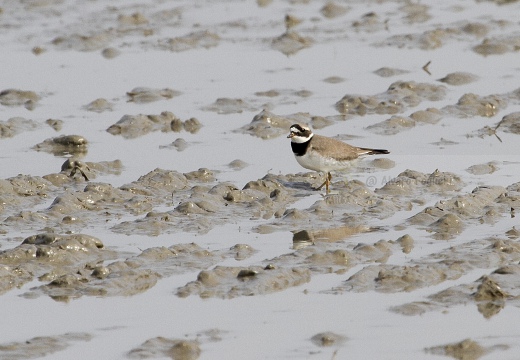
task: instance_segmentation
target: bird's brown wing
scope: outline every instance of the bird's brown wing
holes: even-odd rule
[[[316,150],[327,156],[332,157],[340,161],[348,161],[353,160],[357,158],[361,155],[368,152],[364,149],[361,149],[350,145],[338,140],[314,134],[310,146]]]
[[[324,153],[326,152],[328,156],[332,157],[340,161],[348,161],[353,160],[357,158],[362,155],[389,154],[388,150],[355,147],[338,140],[318,135],[314,135],[310,145],[313,148]]]

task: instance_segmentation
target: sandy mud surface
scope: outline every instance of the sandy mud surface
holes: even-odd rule
[[[34,1],[8,2],[0,6],[1,83],[0,94],[0,287],[1,304],[0,359],[52,358],[165,359],[436,359],[517,359],[520,348],[516,325],[520,318],[520,227],[516,213],[520,207],[520,61],[520,1],[442,1],[429,4],[394,1],[229,1],[218,2]],[[306,171],[296,163],[286,136],[293,123],[308,123],[315,132],[360,146],[388,149],[390,154],[359,161],[348,171],[334,173],[330,195],[313,189],[322,184],[324,174]]]

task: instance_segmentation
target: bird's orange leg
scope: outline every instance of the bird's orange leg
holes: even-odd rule
[[[330,172],[329,171],[326,175],[324,183],[323,183],[315,190],[321,190],[321,189],[325,184],[326,190],[327,195],[330,192],[329,189],[330,182],[332,178],[332,176]]]

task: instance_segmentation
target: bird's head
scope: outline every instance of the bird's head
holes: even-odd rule
[[[297,143],[302,143],[306,142],[312,138],[313,134],[309,127],[304,125],[298,124],[293,124],[290,128],[290,133],[287,137],[287,138],[291,138],[291,141]]]

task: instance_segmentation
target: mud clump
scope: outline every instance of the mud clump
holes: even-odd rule
[[[56,156],[71,155],[79,156],[80,155],[85,155],[88,151],[88,145],[89,143],[86,138],[80,135],[63,135],[58,137],[47,139],[32,148],[38,151],[43,151],[51,153]]]
[[[147,103],[156,101],[161,100],[170,99],[181,94],[179,91],[173,90],[168,88],[162,89],[153,89],[145,87],[138,87],[126,93],[129,98],[128,102],[143,103]]]
[[[458,343],[448,344],[448,345],[433,347],[424,350],[428,353],[447,356],[460,360],[475,360],[481,357],[487,353],[487,350],[481,346],[476,342],[470,339],[466,339]]]
[[[196,32],[193,32],[183,36],[171,38],[164,39],[160,39],[157,46],[161,49],[168,50],[174,52],[178,52],[185,51],[198,48],[210,48],[219,45],[221,39],[218,35],[209,31],[200,31]]]
[[[422,101],[438,101],[443,99],[446,93],[446,88],[441,85],[436,85],[424,83],[408,82],[399,81],[390,85],[386,92],[373,96],[345,95],[341,100],[336,103],[336,109],[343,114],[352,114],[361,116],[374,113],[379,114],[395,114],[403,112],[406,108],[418,106]]]
[[[347,338],[345,336],[341,335],[331,332],[322,332],[324,333],[319,333],[315,335],[311,338],[311,341],[317,346],[322,347],[337,346],[342,345],[346,342]]]
[[[289,287],[297,286],[310,281],[310,270],[302,268],[282,269],[265,269],[261,267],[248,268],[228,267],[218,266],[212,270],[201,271],[198,276],[196,281],[187,284],[177,290],[177,295],[181,297],[185,297],[196,294],[203,298],[216,297],[229,299],[239,296],[246,296],[266,294],[281,291]]]
[[[208,342],[213,343],[221,341],[226,332],[218,329],[211,329],[191,334],[186,335],[187,338],[179,339],[160,337],[155,337],[147,340],[142,344],[127,353],[128,358],[133,359],[160,358],[164,357],[175,360],[193,360],[198,359],[202,351],[200,346]],[[195,340],[189,340],[193,338]]]
[[[65,184],[69,184],[75,181],[82,181],[80,180],[89,181],[95,179],[100,174],[113,174],[118,175],[122,172],[123,166],[120,160],[108,161],[103,161],[95,163],[93,162],[86,162],[80,161],[76,156],[68,159],[62,164],[60,172],[46,175],[42,177],[58,187],[64,186]]]
[[[332,77],[328,77],[322,80],[325,82],[331,84],[338,84],[343,82],[346,81],[345,79],[339,76],[330,76]]]
[[[71,159],[67,159],[62,165],[61,170],[62,172],[66,172],[70,171],[69,177],[73,177],[76,173],[78,173],[82,175],[87,182],[89,179],[85,172],[90,170],[90,168],[84,163],[78,160]]]
[[[394,135],[404,130],[409,129],[415,127],[416,123],[415,121],[408,117],[396,116],[392,116],[391,118],[380,123],[368,126],[366,129],[376,134],[387,135]]]
[[[293,231],[293,247],[299,247],[304,244],[313,244],[317,242],[337,242],[356,234],[367,232],[371,231],[371,228],[362,225],[358,226],[344,226],[333,228],[306,230]]]
[[[289,30],[283,34],[276,38],[272,40],[272,48],[282,53],[287,56],[293,55],[301,50],[311,46],[313,42],[312,38],[300,36],[296,31]]]
[[[253,111],[257,109],[242,99],[223,98],[219,98],[212,104],[201,108],[206,111],[210,111],[215,112],[219,114],[226,114],[241,113],[244,111]]]
[[[156,337],[158,338],[149,339],[139,347],[132,350],[127,354],[130,359],[140,359],[154,357],[166,357],[175,360],[195,360],[199,358],[201,350],[197,341],[168,339],[161,337]]]
[[[415,315],[430,311],[438,311],[453,306],[474,301],[479,311],[485,318],[489,318],[499,313],[506,303],[510,302],[516,304],[519,283],[518,278],[520,271],[519,265],[509,265],[520,261],[520,246],[511,240],[504,240],[489,239],[485,240],[477,240],[464,244],[458,245],[437,254],[433,254],[429,257],[436,260],[436,264],[431,264],[446,272],[446,279],[452,279],[457,278],[475,268],[487,268],[499,266],[493,273],[484,276],[472,283],[454,286],[428,296],[427,301],[415,302],[392,308],[392,311],[406,315]]]
[[[250,165],[244,161],[239,159],[235,159],[228,164],[228,167],[236,171],[242,170],[243,169]]]
[[[425,22],[431,18],[431,16],[428,12],[430,7],[426,5],[418,4],[407,4],[400,7],[400,10],[404,12],[406,15],[404,18],[404,22],[408,24],[422,23]]]
[[[310,122],[312,119],[309,114],[302,113],[298,113],[285,116],[280,116],[266,110],[262,110],[259,114],[255,115],[251,123],[246,125],[241,128],[236,130],[236,132],[249,134],[264,139],[268,139],[277,137],[283,134],[287,134],[291,125],[297,122],[306,123]]]
[[[24,175],[20,175],[0,181],[0,196],[1,202],[0,211],[4,216],[7,215],[18,212],[25,208],[29,208],[45,200],[52,192],[56,191],[56,189],[51,182],[41,177],[36,177]]]
[[[101,51],[102,56],[107,59],[111,59],[115,58],[121,54],[121,53],[118,49],[111,47],[107,47]]]
[[[85,234],[62,235],[46,233],[29,236],[18,247],[0,252],[0,262],[5,265],[4,272],[0,277],[1,293],[11,290],[16,284],[20,285],[39,277],[49,278],[51,273],[55,276],[64,275],[69,271],[73,272],[91,262],[106,260],[114,256],[114,252],[105,250],[102,242],[96,238]]]
[[[395,115],[385,121],[368,126],[367,130],[377,134],[386,135],[394,135],[402,131],[410,129],[418,125],[425,124],[436,124],[442,119],[443,113],[439,110],[435,108],[429,108],[425,110],[420,110],[411,114],[409,117]]]
[[[187,141],[182,138],[177,138],[177,139],[173,141],[173,142],[167,145],[160,145],[159,148],[162,149],[172,149],[172,148],[180,152],[185,150],[189,145]]]
[[[187,120],[183,121],[180,119],[175,117],[171,122],[170,125],[172,131],[175,132],[180,132],[184,130],[192,134],[196,133],[202,128],[202,124],[200,122],[197,118],[191,118]]]
[[[176,190],[184,189],[187,185],[187,179],[185,175],[175,171],[171,171],[160,169],[156,169],[151,172],[142,176],[136,181],[128,185],[124,185],[122,189],[135,193],[139,193],[141,188],[144,194],[150,194],[152,191],[160,193],[169,194]]]
[[[477,287],[477,291],[474,294],[474,299],[477,301],[492,301],[503,300],[507,298],[508,294],[503,291],[498,284],[489,277],[486,276],[481,279],[481,284]]]
[[[517,293],[519,265],[507,265],[520,259],[520,246],[511,240],[484,239],[454,246],[438,253],[432,254],[418,262],[413,262],[407,265],[401,266],[384,264],[380,265],[369,265],[354,274],[341,286],[335,289],[347,289],[353,291],[369,291],[374,290],[384,292],[410,291],[440,283],[449,280],[454,280],[476,268],[484,269],[496,266],[502,266],[492,274],[484,277],[471,284],[456,286],[430,296],[426,302],[416,302],[392,308],[392,311],[408,315],[413,315],[470,301],[485,302],[493,302],[508,301],[515,298]],[[377,260],[376,254],[361,252],[357,248],[355,253],[350,257],[358,261]]]
[[[387,25],[384,19],[383,19],[375,12],[369,12],[362,15],[359,20],[352,21],[352,28],[356,31],[364,31],[370,33],[381,31],[388,29]],[[379,75],[384,77],[384,75]]]
[[[135,26],[147,24],[149,23],[149,20],[142,14],[138,12],[136,12],[130,15],[126,15],[122,14],[118,16],[118,22],[122,25],[131,26]]]
[[[192,134],[194,134],[196,133],[201,129],[202,125],[198,119],[196,118],[191,118],[184,121],[183,125],[183,129]]]
[[[410,118],[414,120],[417,123],[435,124],[437,123],[442,119],[443,115],[441,111],[435,108],[428,108],[425,110],[420,110],[415,112],[410,115]]]
[[[62,335],[50,336],[43,336],[32,338],[22,342],[13,342],[0,344],[0,352],[3,358],[15,360],[20,359],[37,358],[46,356],[57,352],[62,351],[70,346],[75,342],[89,342],[94,337],[90,334],[86,333],[67,333]]]
[[[463,231],[464,227],[463,221],[455,214],[446,214],[432,224],[430,225],[430,229],[436,233],[432,236],[436,239],[443,240],[447,240],[452,238],[459,234]]]
[[[326,5],[321,8],[320,13],[325,17],[330,19],[334,18],[339,17],[347,13],[349,9],[346,7],[337,4],[331,1],[329,1]]]
[[[467,84],[475,81],[479,79],[479,77],[473,74],[465,72],[454,72],[456,73],[451,73],[440,79],[438,81],[449,84],[450,85],[458,86]]]
[[[88,111],[99,113],[106,111],[111,111],[113,108],[113,104],[111,103],[107,100],[103,98],[99,98],[95,100],[84,106],[83,108]]]
[[[63,125],[63,120],[57,119],[48,119],[44,122],[56,131],[60,131],[62,129]]]
[[[512,113],[504,116],[494,129],[495,131],[499,129],[505,132],[516,134],[520,134],[520,112],[514,112]]]
[[[461,29],[445,28],[436,28],[431,30],[427,30],[420,34],[416,33],[397,35],[392,36],[381,42],[376,43],[375,46],[391,46],[401,48],[418,48],[424,50],[433,50],[442,47],[445,43],[448,40],[461,32]]]
[[[460,234],[470,222],[484,222],[493,221],[496,216],[509,210],[508,208],[501,205],[500,201],[506,192],[505,188],[498,186],[493,187],[479,187],[473,190],[472,193],[465,195],[458,195],[450,199],[438,202],[434,207],[428,207],[408,219],[407,223],[411,224],[428,226],[429,230],[434,232],[433,237],[439,239],[450,239]]]
[[[40,100],[40,96],[35,93],[36,92],[14,89],[7,89],[0,92],[0,104],[6,106],[19,106],[24,105],[27,109],[32,109],[36,103]]]
[[[501,95],[491,95],[483,97],[472,93],[469,93],[462,96],[458,101],[456,105],[449,105],[443,108],[443,112],[451,114],[461,118],[465,118],[475,116],[488,117],[492,117],[507,106],[508,102],[506,97]]]
[[[399,245],[401,245],[403,253],[408,254],[413,250],[414,246],[414,240],[410,235],[406,234],[398,238],[396,241]]]
[[[102,30],[96,29],[96,31],[90,35],[82,35],[74,33],[64,36],[59,36],[53,39],[51,43],[57,48],[63,50],[71,50],[84,51],[86,52],[100,50],[108,46],[114,37],[114,33],[109,30]]]
[[[447,274],[442,267],[424,265],[404,266],[380,265],[368,266],[348,279],[344,284],[347,288],[352,286],[357,291],[365,291],[374,290],[386,293],[390,293],[404,291],[409,292],[427,286],[434,285],[446,280]]]
[[[487,162],[489,163],[473,165],[469,167],[466,171],[474,175],[480,175],[491,174],[498,170],[500,168],[497,166],[497,162]]]
[[[395,161],[391,160],[387,158],[378,158],[371,161],[370,160],[370,165],[376,168],[381,169],[391,169],[395,167]]]
[[[199,171],[183,174],[158,169],[133,183],[121,187],[122,190],[146,196],[157,193],[162,202],[177,196],[181,197],[179,203],[173,210],[166,212],[150,212],[143,218],[132,221],[122,222],[114,226],[111,230],[122,233],[140,233],[155,234],[162,232],[179,231],[183,229],[203,233],[208,231],[216,225],[225,223],[230,217],[237,218],[262,218],[267,219],[284,210],[287,203],[295,200],[287,196],[287,191],[279,184],[273,181],[265,180],[247,183],[242,191],[230,184],[222,183],[209,187],[205,186],[214,180],[213,173],[207,169],[199,169]],[[163,181],[168,191],[159,187]],[[196,186],[188,187],[191,182],[200,183]],[[149,179],[156,179],[147,186]]]
[[[383,187],[375,190],[376,194],[419,196],[424,192],[433,193],[442,193],[458,191],[465,185],[458,175],[452,173],[436,170],[430,174],[426,174],[411,170],[405,170],[396,177],[387,182]]]
[[[39,127],[38,123],[32,120],[27,119],[20,117],[14,117],[4,121],[0,121],[0,138],[10,138],[20,134],[25,131],[29,131],[37,129]]]
[[[71,235],[65,236],[46,233],[31,236],[25,239],[21,244],[42,245],[51,245],[57,242],[65,240],[74,240],[87,248],[96,248],[101,249],[104,247],[102,242],[98,239],[90,236],[84,235]]]
[[[373,72],[377,75],[384,78],[388,77],[391,77],[400,75],[408,73],[409,71],[404,70],[395,68],[383,67]]]
[[[125,115],[116,123],[110,126],[106,131],[113,135],[120,135],[128,139],[136,138],[144,135],[150,132],[157,131],[167,132],[171,130],[171,124],[178,119],[172,112],[165,111],[158,115],[145,115],[141,114],[137,115]]]
[[[90,262],[76,268],[54,270],[39,277],[39,281],[45,281],[49,283],[31,289],[23,296],[33,298],[40,295],[47,295],[58,301],[67,301],[84,296],[132,296],[146,291],[153,287],[160,278],[191,271],[204,269],[215,264],[228,256],[240,253],[241,258],[247,258],[254,252],[253,248],[248,252],[243,249],[233,248],[226,251],[209,252],[194,244],[176,244],[168,248],[164,247],[148,248],[137,255],[123,260],[114,261],[105,265],[100,265],[100,262]]]
[[[403,48],[427,50],[432,50],[440,48],[450,42],[458,41],[473,42],[484,37],[493,29],[500,29],[505,23],[500,21],[492,22],[487,23],[477,22],[460,22],[443,26],[439,26],[420,32],[402,34],[390,36],[384,40],[375,42],[373,45],[377,47],[390,46],[398,48]],[[483,55],[501,54],[510,51],[514,51],[515,46],[518,42],[518,36],[512,35],[504,35],[489,39],[483,39],[481,44],[473,47],[473,51]],[[404,19],[411,23],[418,22],[422,22],[431,16],[427,13],[428,7],[418,4],[412,4],[401,7],[401,9],[409,14]]]
[[[516,35],[511,35],[509,36],[504,36],[500,37],[488,38],[484,39],[481,44],[473,47],[474,52],[483,56],[496,55],[504,54],[508,52],[513,52],[517,51],[520,47],[520,36]]]
[[[379,102],[375,97],[380,97],[384,94],[377,95],[373,97],[350,97],[346,95],[337,105],[340,104],[339,111],[348,111],[349,113],[361,115],[374,112],[394,114],[390,119],[368,126],[367,129],[377,134],[386,135],[394,135],[403,131],[408,130],[418,125],[435,124],[445,117],[469,118],[477,116],[484,117],[493,117],[499,112],[507,107],[510,102],[516,102],[519,97],[517,90],[511,92],[502,94],[495,94],[484,96],[468,93],[460,97],[456,104],[451,105],[447,105],[440,109],[432,108],[415,112],[408,116],[394,115],[403,111],[403,106],[398,102],[392,101],[389,105],[385,102]],[[498,123],[496,127],[485,126],[477,132],[479,137],[483,137],[496,134],[497,129],[503,124],[506,132],[516,133],[520,133],[516,124],[517,113],[513,113],[504,117],[502,121]]]

